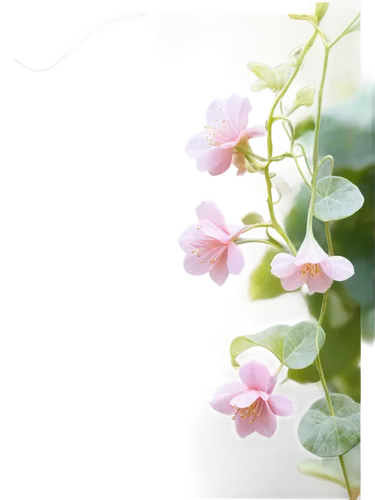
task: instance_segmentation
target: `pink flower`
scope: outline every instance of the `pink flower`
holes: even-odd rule
[[[261,125],[248,127],[248,116],[251,110],[251,105],[248,99],[237,95],[233,95],[227,99],[219,99],[212,102],[209,107],[206,114],[206,119],[207,125],[204,131],[192,137],[188,142],[185,151],[191,158],[196,159],[197,168],[202,172],[208,171],[212,175],[218,175],[223,173],[229,168],[232,162],[239,169],[238,174],[240,175],[246,172],[246,164],[244,155],[233,149],[239,144],[245,148],[248,144],[248,139],[252,138],[263,137],[266,133],[266,129]]]
[[[267,367],[258,361],[253,360],[243,364],[239,370],[239,377],[241,381],[231,381],[224,384],[217,389],[209,403],[212,408],[221,413],[228,415],[232,415],[238,435],[243,438],[255,432],[269,438],[275,433],[277,425],[276,416],[287,416],[296,414],[291,400],[285,396],[272,394],[274,388],[276,384],[277,376],[271,376]]]
[[[238,226],[234,224],[226,223],[224,218],[220,210],[214,202],[210,201],[204,201],[196,208],[196,212],[199,222],[187,228],[185,232],[179,237],[179,243],[181,247],[186,253],[184,261],[184,268],[189,274],[196,275],[202,275],[209,272],[211,278],[220,286],[224,284],[229,274],[229,273],[237,275],[241,272],[244,266],[244,257],[242,251],[233,241],[245,230],[247,226]]]
[[[329,289],[333,281],[343,281],[351,277],[354,273],[354,269],[352,263],[346,258],[339,256],[329,256],[319,245],[313,236],[307,235],[298,252],[295,257],[286,253],[280,253],[275,256],[271,263],[271,273],[281,279],[281,283],[284,289],[288,291],[292,291],[300,288],[303,284],[307,283],[310,292],[324,293]]]

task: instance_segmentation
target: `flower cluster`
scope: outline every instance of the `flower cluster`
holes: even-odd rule
[[[335,160],[331,155],[323,156],[319,142],[321,133],[323,92],[330,49],[344,36],[359,28],[359,13],[332,42],[322,31],[320,23],[328,8],[329,3],[317,3],[314,14],[291,14],[290,18],[300,21],[308,21],[315,30],[306,44],[291,51],[288,61],[273,67],[266,64],[253,62],[247,66],[258,78],[251,88],[254,92],[269,89],[276,94],[265,124],[249,124],[249,116],[252,108],[248,98],[233,94],[227,99],[217,99],[210,104],[206,113],[206,125],[203,131],[189,139],[185,151],[194,160],[199,171],[215,176],[223,174],[233,165],[237,170],[237,175],[260,172],[265,179],[269,220],[256,212],[249,212],[242,220],[243,224],[229,223],[214,201],[203,201],[196,209],[197,222],[188,227],[177,240],[185,253],[184,264],[185,272],[197,276],[207,274],[220,287],[227,281],[229,274],[238,275],[245,267],[245,256],[241,249],[243,244],[256,243],[271,245],[275,254],[268,254],[259,269],[266,283],[279,280],[285,292],[293,292],[303,287],[311,294],[323,294],[317,321],[302,321],[294,325],[274,325],[261,332],[235,338],[230,345],[231,363],[238,371],[239,380],[227,382],[216,390],[209,404],[215,411],[232,417],[237,434],[242,438],[256,433],[269,439],[276,433],[278,417],[295,415],[294,405],[288,397],[273,393],[282,367],[288,368],[288,377],[302,383],[310,381],[311,375],[317,373],[324,390],[324,397],[316,401],[299,421],[298,434],[301,444],[310,452],[320,457],[338,457],[349,499],[353,498],[343,457],[360,442],[359,404],[345,394],[330,394],[320,357],[320,350],[327,345],[325,311],[331,307],[328,292],[334,281],[342,282],[351,278],[355,268],[346,257],[335,255],[330,224],[352,215],[362,207],[364,199],[359,189],[347,179],[333,174]],[[300,237],[305,235],[300,248],[296,249],[291,238],[278,220],[273,195],[273,177],[278,174],[275,166],[286,159],[294,163],[310,195],[306,225]],[[311,85],[298,90],[293,101],[283,99],[303,64],[306,54],[320,37],[324,50],[324,62],[319,88]],[[296,128],[291,116],[300,106],[311,107],[317,94],[317,100],[312,158],[308,158],[303,144],[298,144],[300,152],[296,153]],[[281,363],[272,375],[266,366],[255,360],[239,365],[237,359],[239,355],[254,347],[267,348]],[[273,152],[273,126],[275,122],[281,123],[290,142],[288,152],[275,156]],[[318,243],[313,233],[314,219],[319,219],[324,224],[328,254]],[[267,136],[267,158],[254,153],[252,139]],[[336,291],[353,294],[349,287],[336,285]],[[262,237],[247,237],[259,229],[264,233]],[[337,434],[337,425],[346,431]],[[323,163],[330,160],[329,170]],[[302,371],[302,375],[295,375],[295,371]]]

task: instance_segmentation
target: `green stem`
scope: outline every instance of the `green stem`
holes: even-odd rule
[[[313,175],[312,172],[311,168],[308,161],[306,153],[304,146],[300,143],[294,143],[293,146],[293,151],[294,149],[294,145],[300,146],[302,153],[301,155],[297,155],[298,157],[303,156],[308,170],[311,176]]]
[[[285,251],[285,248],[280,244],[274,241],[269,240],[260,238],[256,238],[258,239],[239,239],[235,240],[235,244],[239,245],[247,243],[262,243],[270,245],[278,249],[279,250]]]
[[[360,16],[360,12],[358,12],[356,16],[353,19],[342,31],[329,45],[329,48],[331,48],[343,37],[354,23],[358,20]]]
[[[310,191],[312,189],[311,185],[305,176],[303,172],[299,163],[298,158],[297,156],[293,156],[294,159],[298,170],[303,180],[307,186]]]
[[[272,196],[272,184],[269,169],[270,165],[273,161],[272,156],[273,151],[272,134],[272,127],[274,120],[274,113],[279,103],[288,90],[298,73],[306,55],[312,46],[319,32],[315,29],[313,34],[306,44],[291,76],[279,93],[272,104],[267,122],[267,147],[268,161],[265,167],[264,171],[267,189],[267,202],[273,227],[285,241],[293,254],[296,255],[296,249],[284,230],[278,222],[275,214]]]
[[[281,362],[273,374],[274,377],[279,375],[279,374],[284,366],[283,362],[282,364]]]
[[[324,59],[321,79],[318,96],[318,101],[316,121],[314,136],[313,165],[312,188],[307,225],[307,232],[313,237],[312,227],[314,207],[316,195],[316,190],[317,176],[319,168],[319,139],[321,120],[321,116],[323,93],[328,63],[329,53],[332,46],[327,44],[326,38],[323,33],[319,30],[321,36],[324,44]],[[327,403],[331,416],[335,417],[334,410],[321,363],[319,352],[318,352],[315,363],[326,398]],[[344,477],[349,500],[353,499],[352,498],[350,485],[343,456],[338,456]],[[322,325],[328,302],[328,289],[323,297],[319,319],[319,326]],[[330,255],[333,255],[333,247],[329,224],[325,223],[326,236]]]
[[[329,52],[329,48],[325,46],[324,56],[323,67],[320,85],[318,95],[318,100],[316,122],[314,134],[313,164],[313,173],[311,185],[312,185],[312,191],[308,215],[307,226],[307,233],[313,236],[312,231],[313,215],[314,211],[314,207],[316,196],[316,190],[317,176],[319,168],[318,157],[319,159],[319,138],[321,121],[321,117],[323,94],[324,86],[328,64]]]
[[[321,362],[319,352],[315,361],[315,365],[317,369],[324,392],[327,403],[331,416],[335,417],[334,409],[332,403],[328,389]],[[345,462],[344,464],[343,456],[339,456],[340,465],[345,479],[345,482],[349,500],[352,499],[350,483],[349,482]],[[328,298],[328,291],[324,293],[319,320],[319,326],[323,325],[322,324],[327,306]]]
[[[273,224],[264,222],[265,223],[258,223],[251,225],[247,228],[242,231],[242,234],[249,231],[253,229],[262,228],[269,228],[273,226],[271,225]]]
[[[325,232],[328,245],[328,252],[330,256],[333,256],[334,254],[332,239],[330,230],[329,226],[329,222],[325,222]]]
[[[269,171],[270,162],[269,161],[265,168],[264,172],[265,176],[267,189],[267,201],[269,209],[271,221],[272,221],[272,226],[284,240],[293,254],[296,255],[296,250],[293,244],[282,227],[277,220],[274,209],[274,206],[272,196],[272,184]]]
[[[274,101],[269,114],[268,123],[267,121],[268,135],[267,139],[268,157],[271,158],[272,156],[273,147],[272,140],[272,136],[271,131],[274,118],[273,117],[276,108],[278,104],[283,97],[286,93],[297,75],[299,71],[303,61],[307,53],[312,46],[317,36],[318,32],[315,28],[313,35],[310,38],[306,44],[298,62],[295,67],[294,72],[281,90]]]
[[[328,175],[332,175],[333,174],[334,160],[332,156],[330,155],[326,155],[320,160],[319,167],[328,159],[329,159],[331,163],[330,174]]]
[[[288,122],[292,130],[294,136],[294,127],[293,123],[288,117],[282,116],[278,116],[273,118],[273,123],[279,120],[283,120],[283,124],[285,121]]]
[[[348,492],[349,500],[352,500],[352,497],[351,488],[345,464],[343,455],[340,455],[339,458],[340,463],[344,478],[347,491]]]

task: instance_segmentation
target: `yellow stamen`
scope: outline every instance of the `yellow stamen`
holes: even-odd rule
[[[232,417],[233,421],[238,413],[239,414],[241,419],[248,419],[247,421],[250,425],[255,422],[256,419],[260,416],[263,406],[263,401],[259,397],[253,404],[248,407],[244,408],[237,408],[235,405],[233,408],[234,415]]]
[[[309,274],[311,277],[312,278],[316,277],[317,275],[318,277],[321,272],[321,269],[319,264],[313,264],[307,263],[309,264],[305,264],[301,267],[300,272],[303,275]]]

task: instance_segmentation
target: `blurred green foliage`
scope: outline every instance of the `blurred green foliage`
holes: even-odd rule
[[[357,401],[361,398],[360,358],[361,344],[372,346],[375,340],[375,268],[374,264],[375,248],[375,212],[373,208],[375,187],[375,160],[374,155],[375,133],[374,123],[375,115],[375,83],[371,80],[365,82],[357,95],[326,107],[323,111],[319,158],[336,150],[334,174],[344,177],[358,186],[365,199],[362,208],[351,217],[329,223],[332,236],[334,252],[351,260],[355,268],[355,275],[345,282],[334,282],[330,290],[326,312],[322,326],[328,336],[320,354],[325,374],[334,389],[347,394]],[[270,254],[278,252],[270,248],[244,278],[238,298],[236,313],[241,312],[242,320],[246,314],[253,323],[254,311],[264,305],[264,315],[271,318],[272,314],[266,311],[274,306],[271,298],[281,300],[284,296],[279,281],[270,274]],[[280,216],[281,222],[297,249],[301,244],[305,235],[310,192],[306,184],[302,183],[299,192]],[[307,116],[296,123],[297,140],[304,144],[311,164],[312,160],[312,144],[310,140],[314,125],[314,117]],[[323,296],[317,293],[310,296],[305,292],[300,291],[293,294],[295,303],[299,296],[305,299],[304,316],[318,320]],[[287,380],[306,385],[318,381],[318,374],[314,365],[301,370],[288,370]],[[323,248],[328,252],[324,223],[314,217],[313,225],[315,237]],[[329,161],[322,165],[319,177],[329,175],[331,166]],[[296,321],[282,315],[275,321]],[[348,142],[347,137],[361,137],[361,140]],[[340,147],[345,144],[345,155],[340,155]],[[272,323],[265,320],[265,326]],[[263,325],[258,321],[257,326]]]
[[[301,472],[307,475],[330,481],[339,485],[343,488],[345,488],[345,482],[339,462],[336,458],[328,458],[322,459],[310,458],[304,460],[298,464],[298,467]],[[352,491],[352,497],[357,499],[360,489],[360,443],[346,454],[345,453],[344,459]]]
[[[249,286],[250,300],[256,300],[272,298],[276,297],[285,293],[281,285],[280,280],[270,273],[270,266],[271,262],[278,251],[273,249],[268,250],[259,266],[254,270],[250,277]]]
[[[355,276],[341,283],[334,282],[330,291],[323,327],[327,334],[326,342],[321,352],[321,357],[326,377],[337,390],[347,393],[358,402],[361,396],[360,367],[360,354],[361,344],[372,346],[375,340],[375,270],[374,266],[375,250],[375,212],[373,207],[375,187],[375,82],[370,80],[365,82],[359,93],[350,99],[326,107],[323,111],[319,155],[333,154],[335,161],[334,174],[342,176],[358,186],[365,198],[364,206],[355,214],[347,219],[330,223],[334,253],[352,260],[355,270]],[[308,188],[303,184],[298,194],[282,217],[282,223],[289,236],[297,247],[302,243],[305,233],[306,218],[310,194]],[[308,117],[296,124],[297,139],[304,144],[310,161],[312,157],[312,145],[311,136],[314,125],[314,118]],[[289,370],[287,379],[300,383],[307,383],[318,380],[317,373],[312,366],[304,370]],[[327,249],[324,225],[321,221],[314,219],[314,231],[317,239],[323,248]],[[322,298],[319,294],[315,294],[308,299],[313,317],[318,318]],[[328,161],[322,167],[319,178],[329,174],[330,165]]]
[[[332,153],[335,160],[334,174],[344,177],[358,186],[365,199],[363,207],[350,218],[330,223],[335,254],[344,256],[352,261],[355,269],[355,276],[341,283],[334,283],[332,289],[336,292],[340,302],[336,305],[336,309],[341,307],[346,310],[358,310],[351,322],[354,336],[356,331],[360,331],[362,344],[370,346],[375,342],[374,316],[375,312],[375,269],[374,265],[375,253],[375,211],[373,206],[375,186],[375,86],[373,79],[366,80],[357,95],[340,102],[328,106],[323,110],[319,146],[319,157]],[[289,236],[297,247],[302,242],[305,232],[306,216],[310,194],[306,186],[302,185],[298,194],[291,204],[290,208],[284,215],[282,222]],[[315,119],[309,117],[296,124],[297,140],[304,143],[310,163],[312,160],[312,137]],[[324,223],[314,220],[314,229],[319,243],[326,249]],[[330,164],[326,162],[319,173],[319,178],[329,174]]]

